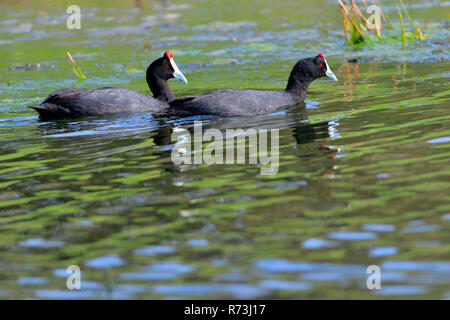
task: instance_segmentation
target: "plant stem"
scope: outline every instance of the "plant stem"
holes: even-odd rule
[[[360,36],[363,40],[364,42],[364,36],[362,32],[355,22],[352,20],[350,15],[347,11],[344,5],[341,1],[342,0],[338,0],[339,3],[345,14],[355,29],[359,34]]]
[[[406,43],[406,37],[404,28],[404,24],[402,14],[400,9],[398,6],[398,12],[400,19],[402,35],[402,43]]]
[[[350,43],[350,40],[348,34],[347,21],[345,20],[347,20],[342,6],[341,5],[341,10],[342,20],[344,28],[345,36],[347,44],[348,43]]]
[[[408,11],[405,6],[402,0],[399,0],[403,10],[405,13],[411,26],[413,26],[413,22],[408,12]]]
[[[71,52],[67,52],[69,59],[73,65],[74,69],[74,73],[78,76],[79,76],[81,80],[85,80],[86,78],[79,67],[78,66],[72,57],[70,53]]]

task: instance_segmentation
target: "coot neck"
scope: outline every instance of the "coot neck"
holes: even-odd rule
[[[174,100],[175,96],[172,92],[166,80],[160,79],[162,78],[149,77],[149,75],[147,72],[147,82],[152,93],[154,98],[164,102],[168,102]]]
[[[304,75],[298,76],[300,75],[291,73],[285,90],[291,94],[294,98],[296,101],[301,102],[303,101],[305,97],[308,90],[309,86],[314,79],[310,76]]]

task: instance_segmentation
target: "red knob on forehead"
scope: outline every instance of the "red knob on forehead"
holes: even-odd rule
[[[321,53],[319,53],[318,56],[322,57],[323,60],[325,60],[325,58],[323,54]]]
[[[166,51],[164,54],[165,57],[169,60],[173,57],[171,52],[170,51]]]

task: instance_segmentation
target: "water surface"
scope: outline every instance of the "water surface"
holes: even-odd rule
[[[414,21],[425,26],[426,42],[402,44],[394,41],[370,45],[357,50],[345,45],[338,8],[333,1],[218,1],[146,1],[141,9],[132,1],[79,1],[82,11],[82,29],[76,32],[65,29],[67,1],[3,1],[0,12],[0,298],[77,299],[104,298],[345,298],[450,298],[449,193],[449,82],[447,2],[412,1]],[[52,91],[64,87],[124,86],[148,94],[144,73],[146,66],[169,48],[190,83],[169,82],[176,95],[195,94],[222,88],[277,90],[284,87],[291,67],[298,59],[324,52],[339,81],[315,80],[303,105],[251,119],[180,118],[157,118],[149,114],[122,115],[44,122],[25,106],[36,104]],[[258,165],[174,165],[170,157],[173,146],[170,135],[175,127],[190,128],[197,119],[207,128],[280,128],[280,163],[278,175],[262,176]],[[66,267],[77,264],[82,269],[82,291],[66,290]],[[382,290],[366,289],[367,265],[380,265],[382,272]],[[79,83],[64,53],[70,51],[88,78]],[[386,2],[385,8],[395,22],[396,3]],[[358,57],[359,63],[346,62]],[[40,67],[25,67],[39,62]]]

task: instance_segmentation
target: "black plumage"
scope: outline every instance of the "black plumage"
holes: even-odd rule
[[[170,108],[166,114],[187,116],[191,115],[241,116],[248,116],[262,114],[272,112],[283,107],[295,105],[303,101],[310,85],[313,80],[324,76],[328,76],[337,82],[336,77],[328,66],[328,65],[322,53],[317,56],[300,60],[296,63],[291,72],[286,89],[282,91],[233,90],[221,90],[208,93],[195,97],[188,97],[174,100],[170,102]]]
[[[150,112],[160,114],[165,112],[169,107],[168,102],[172,101],[175,97],[167,83],[168,79],[175,78],[187,83],[187,81],[174,62],[171,54],[168,50],[163,56],[150,64],[147,70],[146,79],[150,89],[153,94],[153,98],[129,89],[118,87],[84,88],[66,88],[58,90],[52,93],[39,105],[30,107],[39,113],[40,117],[44,119],[57,118],[61,118],[120,113],[139,113]]]

